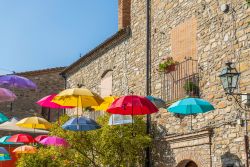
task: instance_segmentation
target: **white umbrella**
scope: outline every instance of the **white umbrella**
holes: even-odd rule
[[[0,131],[16,131],[21,132],[34,133],[34,129],[29,128],[25,128],[17,126],[16,124],[19,120],[16,118],[14,117],[8,121],[1,124],[0,125]],[[48,134],[49,132],[44,130],[40,130],[36,129],[35,132],[35,133],[42,134]]]

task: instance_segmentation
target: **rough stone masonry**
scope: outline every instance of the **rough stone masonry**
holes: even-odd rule
[[[152,96],[164,97],[167,93],[162,84],[171,80],[165,81],[163,75],[157,71],[158,65],[163,58],[171,56],[176,60],[181,62],[190,57],[196,61],[199,69],[199,83],[200,97],[211,102],[217,110],[193,116],[192,125],[194,129],[190,130],[190,116],[181,117],[170,113],[163,108],[159,113],[152,115],[154,124],[159,133],[155,137],[155,146],[153,154],[153,165],[159,167],[185,167],[192,163],[200,167],[233,167],[244,166],[246,162],[244,139],[244,126],[236,120],[243,120],[243,111],[232,101],[228,100],[220,83],[218,75],[227,61],[233,61],[241,73],[239,92],[250,93],[250,85],[249,26],[249,8],[245,0],[151,0],[151,66]],[[119,0],[119,31],[108,39],[67,68],[62,72],[67,78],[67,87],[76,87],[78,83],[100,94],[106,88],[104,80],[107,73],[110,78],[108,83],[113,85],[111,89],[112,95],[121,96],[127,94],[131,91],[139,95],[145,95],[146,73],[146,2],[138,0],[125,1]],[[220,7],[226,3],[229,7],[228,12],[223,12]],[[130,19],[123,20],[127,15]]]

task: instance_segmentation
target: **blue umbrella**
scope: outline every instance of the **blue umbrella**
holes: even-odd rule
[[[72,118],[66,122],[66,123],[62,125],[62,128],[66,130],[79,131],[86,131],[98,129],[101,127],[93,120],[92,119],[81,116],[82,117],[76,117]]]
[[[157,97],[151,96],[146,96],[146,98],[152,102],[157,108],[165,108],[166,106],[166,101],[165,101],[162,99]]]
[[[4,136],[0,138],[0,144],[8,145],[15,144],[24,144],[22,143],[8,142],[6,141],[12,136]]]
[[[212,104],[209,103],[209,102],[199,98],[187,98],[180,100],[174,103],[166,109],[170,112],[185,115],[191,115],[191,130],[192,128],[192,114],[204,113],[215,109]]]
[[[131,115],[126,115],[112,114],[109,119],[109,125],[117,125],[128,124],[133,123],[133,120]]]
[[[7,118],[4,114],[0,113],[0,123],[1,123],[5,122],[9,120],[8,117]]]
[[[9,154],[9,153],[4,147],[0,147],[0,154]]]
[[[0,161],[4,161],[11,160],[11,158],[9,154],[0,154]]]

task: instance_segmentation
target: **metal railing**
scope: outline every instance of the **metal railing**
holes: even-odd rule
[[[161,88],[161,97],[167,101],[167,103],[171,103],[187,96],[199,96],[199,76],[198,61],[191,58],[187,58],[182,62],[177,65],[176,64],[175,70],[168,73],[162,73],[161,76],[162,87]]]

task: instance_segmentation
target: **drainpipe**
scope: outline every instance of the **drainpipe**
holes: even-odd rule
[[[68,88],[67,87],[67,79],[66,74],[62,73],[60,74],[64,79],[64,89]],[[66,114],[66,109],[63,109],[63,114]]]
[[[244,113],[245,121],[244,120],[245,132],[244,139],[245,147],[246,161],[246,167],[249,167],[249,156],[248,158],[249,152],[249,145],[248,130],[247,116],[247,112],[245,109]]]
[[[151,95],[151,0],[147,0],[146,9],[146,45],[146,96]],[[145,163],[145,167],[150,167],[152,166],[151,159],[151,149],[152,148],[148,147],[146,149],[146,156]],[[147,134],[150,134],[151,128],[151,117],[148,113],[147,118]]]

